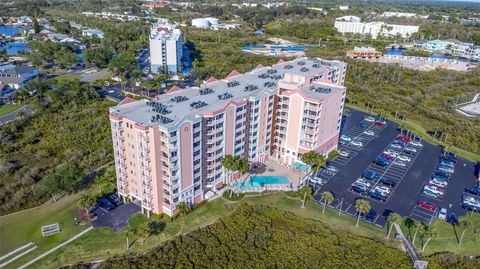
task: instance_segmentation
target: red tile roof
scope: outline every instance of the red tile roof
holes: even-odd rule
[[[123,99],[119,104],[120,105],[128,104],[129,103],[136,102],[137,100],[133,98],[129,97],[127,97]]]
[[[213,77],[211,77],[206,81],[207,83],[217,81],[217,79],[216,78],[212,76]]]
[[[170,93],[171,93],[182,90],[183,89],[175,85],[167,92]]]
[[[227,75],[226,79],[232,78],[230,77],[234,77],[242,74],[236,70],[232,70],[228,76]]]

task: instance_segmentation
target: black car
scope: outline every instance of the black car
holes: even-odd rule
[[[453,212],[451,212],[447,215],[446,220],[447,222],[453,225],[459,224],[458,223],[457,215]]]
[[[471,194],[477,195],[480,196],[480,187],[473,187],[471,188],[466,188],[465,191]]]
[[[387,178],[383,178],[382,181],[382,183],[388,186],[393,187],[397,187],[395,186],[399,183],[396,180]]]
[[[436,175],[447,178],[450,178],[451,176],[451,174],[441,171],[436,171],[435,174]]]
[[[358,193],[362,193],[366,192],[366,188],[361,187],[357,185],[352,185],[351,187],[353,191],[354,191]]]
[[[105,198],[100,198],[98,201],[98,206],[99,206],[104,209],[109,211],[115,209],[115,205],[107,199]]]
[[[377,213],[374,209],[370,209],[369,213],[365,216],[365,220],[369,222],[374,222],[378,214]]]
[[[374,199],[381,201],[385,201],[385,197],[380,193],[375,191],[370,191],[368,194],[368,196]]]
[[[121,205],[122,203],[123,205],[123,200],[116,195],[115,194],[111,194],[106,197],[109,201],[110,201],[117,206]]]

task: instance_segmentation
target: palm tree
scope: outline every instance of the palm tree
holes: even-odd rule
[[[324,156],[320,154],[315,151],[310,151],[301,156],[301,160],[306,164],[311,166],[313,170],[313,171],[317,172],[320,168],[324,166],[326,162]]]
[[[230,173],[230,172],[235,170],[235,157],[232,155],[226,155],[221,159],[221,163],[225,170],[226,170],[228,176]]]
[[[83,194],[77,203],[79,207],[85,211],[87,217],[87,221],[90,222],[90,215],[89,208],[91,207],[95,200],[93,196],[89,194]]]
[[[184,202],[180,203],[177,206],[181,214],[182,215],[186,215],[191,212],[191,208]]]
[[[323,214],[325,211],[325,209],[327,205],[331,204],[334,200],[334,196],[331,192],[327,191],[325,191],[321,193],[321,198],[324,202],[324,206],[322,212]]]
[[[424,225],[421,223],[417,221],[414,221],[413,225],[412,226],[412,230],[414,231],[414,235],[412,241],[412,245],[414,245],[416,238],[418,232],[420,232],[424,229]]]
[[[465,233],[467,229],[469,229],[472,225],[472,224],[469,220],[465,219],[460,221],[459,220],[458,226],[462,228],[463,230],[458,244],[459,248],[463,240],[464,236]]]
[[[427,238],[427,240],[423,246],[421,250],[422,254],[423,253],[427,245],[430,241],[438,236],[438,233],[436,229],[428,226],[425,226],[424,234],[423,236]]]
[[[392,229],[395,223],[399,225],[402,220],[402,217],[397,213],[390,213],[387,219],[390,224],[389,231],[388,229],[387,239],[390,236],[391,232]]]
[[[133,237],[134,235],[138,234],[139,231],[138,230],[135,226],[135,228],[130,226],[125,230],[126,242],[126,250],[130,250],[129,249],[132,243],[129,239],[129,237]]]
[[[361,214],[366,214],[370,211],[371,207],[368,201],[363,199],[357,199],[355,202],[355,209],[357,212],[357,218],[356,227],[358,227]]]

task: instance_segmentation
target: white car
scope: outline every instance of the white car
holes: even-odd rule
[[[382,194],[383,195],[389,194],[390,192],[390,188],[385,186],[379,186],[375,187],[374,191],[376,191]]]
[[[453,169],[449,167],[444,166],[440,166],[438,169],[438,170],[449,173],[454,173],[454,169]]]
[[[345,141],[349,142],[353,139],[350,137],[345,135],[341,135],[340,139]]]
[[[362,147],[363,146],[363,142],[359,141],[353,141],[349,143],[353,146]]]
[[[411,158],[407,156],[401,155],[397,157],[398,160],[406,162],[411,162]]]
[[[366,188],[370,187],[371,184],[367,181],[361,178],[359,179],[352,184],[354,185],[361,186]]]
[[[415,152],[416,154],[417,150],[415,148],[411,147],[407,147],[406,146],[405,151],[408,151]]]
[[[388,150],[384,151],[384,153],[393,157],[396,158],[399,154],[398,152],[390,149],[386,149]]]
[[[438,219],[442,220],[446,220],[447,210],[444,208],[440,208],[439,212],[437,218],[438,216]]]
[[[424,187],[424,191],[425,190],[429,191],[435,194],[442,195],[444,195],[444,193],[442,189],[437,186],[431,185],[425,185]]]
[[[441,187],[446,187],[448,184],[448,182],[440,180],[434,178],[434,179],[429,180],[429,184],[435,185]]]
[[[364,120],[368,122],[374,122],[375,120],[375,118],[371,117],[365,117],[365,119]]]
[[[349,156],[349,153],[348,152],[339,150],[338,153],[340,156],[347,157]]]
[[[411,141],[407,144],[417,147],[422,147],[423,145],[421,142],[417,141]]]
[[[401,149],[403,147],[401,145],[397,144],[391,144],[390,147],[398,149]]]
[[[363,134],[371,136],[374,136],[376,134],[372,131],[368,130],[366,131],[364,131]]]
[[[392,163],[395,165],[402,167],[406,167],[406,163],[399,160],[396,160]]]
[[[464,194],[463,203],[471,206],[475,206],[480,207],[480,201],[471,196],[467,195],[465,195]]]

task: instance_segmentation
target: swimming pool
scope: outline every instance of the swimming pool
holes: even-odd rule
[[[233,185],[237,188],[259,188],[266,184],[288,184],[289,182],[287,177],[281,176],[250,176],[250,181],[248,182],[238,182]]]
[[[299,162],[295,162],[294,165],[295,168],[300,169],[305,171],[309,169],[309,166],[305,164]]]

